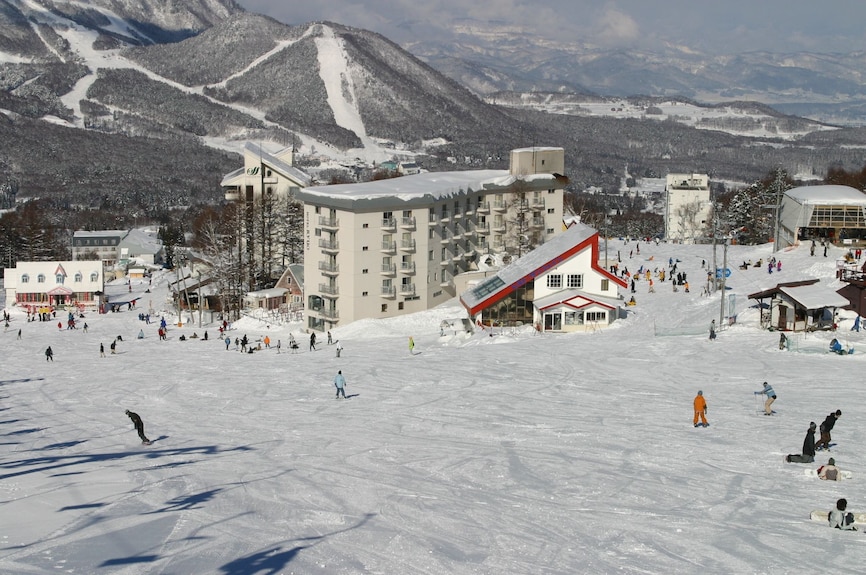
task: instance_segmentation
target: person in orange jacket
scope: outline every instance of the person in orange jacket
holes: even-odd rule
[[[694,401],[694,427],[698,427],[698,421],[700,417],[703,427],[709,426],[706,419],[707,405],[702,391],[698,391]]]

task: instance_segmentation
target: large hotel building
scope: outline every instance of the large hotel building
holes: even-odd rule
[[[362,183],[309,187],[295,191],[295,197],[304,203],[304,264],[305,324],[309,329],[324,330],[360,319],[389,317],[426,310],[456,297],[455,275],[478,268],[479,262],[506,262],[544,243],[563,230],[564,149],[560,148],[534,147],[511,151],[509,169],[424,173]]]

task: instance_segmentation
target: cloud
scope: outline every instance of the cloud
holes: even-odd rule
[[[638,24],[632,17],[613,6],[609,4],[604,10],[596,22],[597,33],[593,35],[593,39],[598,43],[607,46],[617,46],[630,44],[636,42],[640,37],[640,28]]]

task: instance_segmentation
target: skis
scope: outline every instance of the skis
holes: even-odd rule
[[[853,473],[849,470],[840,470],[839,472],[841,475],[842,479],[848,480],[853,477]],[[808,468],[804,470],[804,474],[808,476],[814,477],[818,477],[818,471],[814,469]]]
[[[710,424],[708,423],[697,423],[699,424],[694,424],[695,429],[696,428],[701,427],[709,427]]]

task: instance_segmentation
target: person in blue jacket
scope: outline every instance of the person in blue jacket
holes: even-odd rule
[[[757,395],[766,395],[767,397],[764,407],[765,411],[765,415],[770,416],[773,412],[771,406],[776,399],[777,395],[774,391],[772,387],[765,381],[763,384],[763,390],[754,392]]]
[[[340,399],[341,393],[343,398],[346,398],[345,391],[346,382],[341,370],[340,369],[334,379],[334,383],[336,388],[336,399]]]

